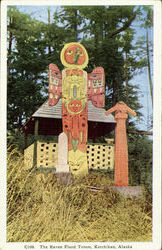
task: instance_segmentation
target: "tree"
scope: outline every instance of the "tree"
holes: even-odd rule
[[[131,86],[129,82],[132,78],[135,70],[139,66],[132,55],[133,47],[132,42],[134,38],[134,32],[131,26],[132,23],[139,11],[139,9],[135,10],[134,6],[127,6],[117,7],[111,6],[107,7],[101,6],[100,10],[97,6],[98,15],[94,14],[96,10],[94,6],[92,11],[89,7],[88,12],[84,8],[86,18],[90,18],[92,12],[92,20],[88,21],[90,27],[91,22],[93,27],[94,28],[89,28],[92,37],[89,41],[89,46],[87,46],[88,41],[85,41],[86,47],[92,46],[87,50],[91,52],[90,57],[90,61],[97,60],[93,62],[93,67],[99,65],[104,67],[106,74],[106,84],[110,92],[106,99],[106,108],[110,108],[110,107],[115,105],[117,101],[121,101],[121,100],[125,102],[137,111],[138,115],[141,115],[139,111],[141,106],[138,101],[138,85]],[[103,34],[99,37],[98,34]],[[98,23],[97,28],[96,28],[97,21]],[[95,21],[92,21],[94,17]]]
[[[136,55],[141,58],[141,56],[144,63],[145,63],[144,67],[147,67],[149,83],[150,92],[152,104],[153,106],[153,92],[152,73],[151,66],[152,62],[151,61],[153,49],[152,46],[152,42],[148,40],[150,39],[148,34],[149,34],[152,28],[153,24],[153,11],[151,6],[143,6],[141,9],[141,15],[139,16],[141,24],[141,29],[142,27],[145,31],[145,35],[141,37],[140,36],[138,40],[136,43],[137,52]]]
[[[137,66],[132,58],[132,47],[131,43],[133,39],[133,31],[129,28],[136,16],[138,12],[133,6],[86,6],[63,6],[56,12],[52,18],[49,7],[47,10],[47,24],[34,20],[28,15],[22,14],[14,7],[8,8],[8,41],[9,41],[8,56],[8,117],[12,124],[9,121],[9,127],[20,127],[23,123],[23,121],[27,120],[37,107],[43,102],[45,93],[48,93],[48,64],[52,62],[56,63],[61,70],[63,67],[60,61],[60,52],[64,43],[79,40],[85,46],[88,51],[89,57],[89,64],[86,70],[90,72],[97,66],[101,66],[105,69],[106,77],[106,86],[112,93],[106,96],[106,109],[114,105],[118,101],[123,101],[132,106],[138,111],[140,106],[137,99],[135,87],[130,86],[128,81],[133,77],[131,72],[132,68]],[[16,93],[19,96],[15,99]],[[130,99],[130,94],[134,95]]]
[[[59,47],[61,47],[60,41],[62,37],[61,32],[57,26],[53,23],[46,24],[32,19],[29,15],[20,13],[16,7],[9,7],[8,12],[8,80],[8,129],[13,130],[16,128],[20,128],[26,120],[28,120],[31,115],[43,102],[46,99],[48,82],[48,66],[51,61],[53,56],[58,62],[60,52]],[[49,47],[50,47],[52,51],[48,51]],[[54,39],[55,44],[52,44]]]
[[[130,185],[144,185],[148,190],[150,193],[152,190],[152,141],[148,139],[148,137],[144,135],[141,135],[135,134],[133,135],[129,135],[128,139],[129,159],[129,167]]]
[[[79,36],[80,32],[79,28],[82,22],[82,19],[80,15],[79,16],[79,12],[78,8],[75,7],[77,6],[62,6],[61,10],[57,12],[56,12],[54,16],[55,22],[60,23],[63,25],[65,32],[67,35],[67,37],[64,37],[64,39],[66,42],[70,41],[75,41],[75,42],[79,41]]]

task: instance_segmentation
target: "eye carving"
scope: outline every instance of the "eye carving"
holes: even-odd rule
[[[98,78],[96,77],[99,75],[95,74],[90,77],[94,78]]]
[[[69,55],[70,55],[74,52],[71,50],[70,50],[66,53]]]

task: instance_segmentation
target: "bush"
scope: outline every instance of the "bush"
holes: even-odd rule
[[[136,135],[129,135],[128,140],[129,161],[129,167],[130,185],[144,185],[147,190],[151,193],[152,191],[152,141],[147,138],[146,136]]]

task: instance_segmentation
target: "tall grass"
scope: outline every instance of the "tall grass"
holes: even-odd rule
[[[53,173],[38,173],[34,171],[30,171],[25,170],[23,160],[23,155],[16,150],[8,154],[8,165],[7,170],[8,174],[7,197],[7,240],[10,242],[34,242],[38,241],[43,242],[49,241],[54,242],[61,241],[59,242],[86,241],[151,241],[152,233],[151,202],[146,193],[138,199],[127,199],[122,196],[111,189],[95,191],[91,191],[87,186],[109,186],[113,185],[113,181],[104,173],[91,173],[86,177],[75,180],[74,185],[68,186],[61,186]]]

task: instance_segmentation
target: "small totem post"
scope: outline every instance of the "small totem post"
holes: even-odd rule
[[[113,112],[115,112],[115,119],[117,123],[115,131],[115,186],[124,187],[128,186],[128,148],[127,144],[126,125],[126,120],[128,117],[128,113],[133,114],[131,115],[136,116],[136,113],[131,109],[123,102],[118,102],[116,105],[107,111],[106,112],[107,115]]]
[[[63,132],[59,135],[58,140],[58,162],[56,166],[56,173],[67,173],[69,172],[68,157],[68,140],[67,135]]]

